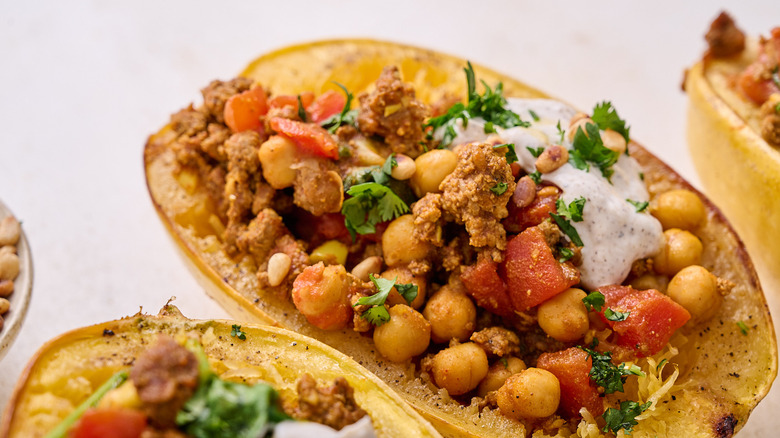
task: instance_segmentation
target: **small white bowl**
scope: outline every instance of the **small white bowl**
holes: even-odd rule
[[[32,258],[29,245],[23,229],[16,247],[20,263],[20,272],[14,282],[14,292],[7,298],[10,302],[10,308],[8,312],[2,316],[5,320],[2,329],[0,329],[0,360],[3,358],[19,333],[28,308],[32,291],[33,277]],[[0,201],[0,220],[12,214],[5,204]]]

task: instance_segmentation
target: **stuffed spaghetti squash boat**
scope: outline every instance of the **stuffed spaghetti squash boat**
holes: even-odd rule
[[[780,276],[776,268],[780,263],[780,248],[775,244],[780,238],[780,106],[780,76],[778,69],[780,58],[780,27],[773,28],[768,36],[757,38],[746,37],[728,14],[723,13],[716,18],[706,36],[709,48],[703,59],[686,73],[685,88],[690,100],[688,122],[688,144],[698,173],[708,193],[732,221],[757,261],[764,284],[769,291],[776,291],[780,286]]]
[[[346,353],[394,388],[445,436],[732,436],[767,392],[776,374],[776,344],[770,316],[749,257],[720,211],[658,159],[630,139],[629,128],[608,101],[584,114],[518,81],[456,58],[417,48],[376,41],[350,40],[297,45],[258,58],[237,79],[213,82],[203,89],[203,104],[185,108],[147,142],[145,153],[147,184],[158,213],[207,292],[238,319],[276,324],[313,337]]]
[[[283,437],[373,437],[440,436],[436,430],[379,379],[342,354],[317,341],[286,330],[253,324],[240,326],[228,321],[186,319],[175,306],[168,305],[156,316],[141,314],[72,331],[50,341],[37,352],[23,374],[9,403],[0,426],[0,436],[17,437],[188,437],[249,437],[268,436]]]

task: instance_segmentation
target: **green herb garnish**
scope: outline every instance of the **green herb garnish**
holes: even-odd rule
[[[563,263],[571,259],[574,255],[574,251],[569,248],[565,247],[560,247],[559,250],[560,257],[558,260],[559,263]]]
[[[615,311],[610,308],[604,310],[604,315],[607,320],[615,322],[620,322],[625,320],[630,314],[630,312],[623,312]]]
[[[559,143],[562,145],[564,142],[565,132],[566,131],[561,128],[560,119],[557,123],[556,127],[558,135],[559,135],[560,139]]]
[[[518,156],[517,156],[514,144],[509,143],[507,144],[502,144],[493,146],[493,149],[507,148],[507,152],[505,153],[505,157],[507,161],[507,164],[511,164],[518,161]]]
[[[533,147],[526,147],[527,150],[531,153],[534,158],[537,158],[544,152],[545,148],[543,147],[531,148]]]
[[[641,405],[633,401],[622,401],[620,405],[619,409],[609,408],[602,416],[606,422],[606,426],[601,430],[606,433],[611,431],[616,434],[619,430],[623,429],[626,435],[629,435],[634,426],[638,424],[635,418],[651,406],[651,401]]]
[[[397,277],[393,280],[388,280],[380,277],[376,278],[373,274],[369,274],[370,279],[374,284],[378,292],[372,296],[362,297],[352,306],[364,305],[373,306],[361,314],[361,317],[376,326],[380,326],[390,320],[389,313],[384,305],[387,298],[394,286],[401,296],[410,304],[417,297],[418,291],[418,287],[413,284],[395,284]]]
[[[649,202],[645,201],[645,202],[634,201],[630,199],[626,199],[626,201],[633,205],[635,207],[636,211],[637,212],[641,212],[646,210],[649,205]]]
[[[629,135],[630,127],[626,126],[625,120],[621,119],[609,101],[605,101],[598,104],[594,107],[593,114],[591,118],[597,125],[599,129],[603,130],[610,129],[617,132],[623,136],[627,143],[629,142]]]
[[[740,330],[743,335],[747,335],[749,330],[747,325],[742,321],[739,321],[735,324],[738,326]]]
[[[345,226],[354,239],[356,234],[369,234],[374,233],[376,224],[393,219],[404,214],[410,210],[407,204],[387,186],[374,182],[369,182],[351,186],[346,193],[352,197],[343,202],[341,212],[345,219]]]
[[[507,102],[503,95],[503,85],[500,81],[493,90],[488,84],[482,81],[485,90],[481,96],[476,91],[476,77],[472,66],[469,61],[464,69],[466,74],[468,94],[467,104],[459,102],[452,106],[445,114],[430,119],[424,124],[424,128],[429,129],[427,137],[432,140],[434,132],[440,128],[444,129],[441,145],[449,145],[457,135],[455,128],[457,121],[461,120],[464,127],[468,125],[469,119],[480,117],[485,121],[484,133],[496,132],[495,127],[509,128],[517,126],[527,127],[531,124],[520,119],[519,115],[506,108]]]
[[[302,101],[300,93],[298,96],[297,94],[297,100],[298,106],[297,111],[298,115],[302,122],[307,122],[307,115]]]
[[[528,111],[533,120],[538,122],[540,119],[536,112],[531,109],[528,110]]]
[[[338,128],[343,125],[350,125],[355,126],[358,113],[358,110],[350,110],[352,99],[353,101],[353,95],[349,92],[345,86],[337,82],[332,82],[343,90],[346,96],[346,102],[341,112],[330,117],[322,122],[321,121],[321,126],[326,129],[331,133],[335,133]]]
[[[656,368],[656,371],[658,371],[662,368],[664,364],[668,362],[669,361],[665,358],[658,363],[658,364]]]
[[[233,323],[232,328],[230,335],[232,337],[236,337],[241,340],[246,340],[246,333],[241,330],[241,326],[239,325],[234,324]]]
[[[496,195],[499,196],[505,193],[507,189],[507,184],[504,182],[498,182],[494,187],[490,188],[491,192],[492,192]]]
[[[563,200],[559,198],[556,202],[557,213],[549,213],[552,218],[564,234],[568,236],[575,245],[582,247],[583,243],[576,229],[571,224],[569,220],[576,222],[580,222],[583,220],[582,216],[582,212],[586,201],[584,197],[580,197],[573,201],[567,206]]]
[[[590,355],[592,362],[592,367],[589,373],[590,379],[599,386],[604,387],[604,394],[610,394],[616,392],[623,392],[623,385],[629,375],[643,376],[645,375],[637,365],[629,365],[622,363],[616,366],[612,361],[610,352],[601,353],[585,347],[578,346]]]
[[[597,291],[590,292],[582,301],[588,310],[594,310],[599,312],[605,304],[605,297],[601,292]]]
[[[542,180],[541,178],[542,174],[537,170],[527,175],[534,181],[534,183],[538,185],[541,184]]]
[[[611,167],[618,161],[619,153],[611,150],[605,147],[601,139],[598,126],[592,123],[585,124],[586,133],[581,127],[578,128],[573,140],[573,147],[569,154],[569,161],[576,169],[589,171],[591,162],[600,169],[603,176],[609,181],[614,171]]]

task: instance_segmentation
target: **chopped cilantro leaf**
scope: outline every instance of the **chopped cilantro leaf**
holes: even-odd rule
[[[598,126],[592,123],[585,124],[586,133],[581,127],[578,128],[573,140],[573,147],[569,155],[569,162],[577,169],[588,171],[590,167],[589,162],[597,166],[600,170],[603,176],[609,181],[614,171],[611,166],[616,163],[620,154],[605,147],[601,139]]]
[[[605,303],[605,297],[601,292],[597,291],[592,291],[581,301],[587,306],[585,307],[589,310],[601,311],[601,310]]]
[[[496,132],[495,127],[509,128],[517,126],[530,126],[530,124],[520,119],[519,115],[506,108],[507,102],[503,95],[503,84],[499,82],[494,89],[482,80],[485,89],[482,95],[476,92],[476,77],[472,66],[469,61],[464,69],[466,74],[468,94],[468,100],[466,105],[460,102],[455,104],[443,115],[429,119],[423,126],[428,131],[427,136],[431,140],[435,131],[440,128],[444,129],[441,145],[449,145],[457,135],[455,128],[457,121],[461,120],[464,127],[468,125],[468,119],[480,117],[485,121],[484,133]]]
[[[606,352],[602,353],[585,347],[578,346],[590,355],[592,362],[592,367],[589,373],[590,379],[599,386],[604,387],[604,394],[610,394],[616,392],[623,392],[623,385],[629,375],[645,376],[638,366],[634,365],[630,366],[622,362],[618,367],[612,363],[611,352]]]
[[[739,321],[736,323],[740,330],[743,335],[747,335],[748,333],[748,327],[743,321]]]
[[[630,312],[623,312],[615,311],[610,308],[606,308],[604,312],[605,318],[611,321],[617,322],[624,321],[630,314]]]
[[[239,325],[234,324],[233,323],[232,328],[230,335],[232,337],[236,337],[241,340],[246,340],[246,333],[241,330],[241,326]]]
[[[374,284],[377,290],[376,294],[358,299],[354,306],[363,305],[373,306],[361,314],[361,317],[365,319],[374,325],[380,326],[391,319],[389,313],[384,305],[387,298],[390,292],[394,287],[405,300],[410,303],[417,297],[418,291],[417,285],[413,284],[395,284],[397,277],[393,280],[389,280],[369,274],[370,279]]]
[[[534,121],[539,121],[540,119],[536,112],[531,109],[527,110]]]
[[[300,93],[298,96],[297,94],[297,101],[298,105],[297,110],[298,115],[302,122],[307,122],[307,117],[306,112],[302,101]]]
[[[398,164],[394,153],[391,153],[387,158],[381,169],[387,176],[391,175],[392,171],[392,169],[398,166]]]
[[[559,263],[563,263],[571,259],[574,255],[574,251],[569,248],[565,247],[560,247],[559,250],[560,257],[558,260]]]
[[[583,243],[576,229],[571,224],[569,221],[579,222],[583,220],[582,215],[582,211],[586,202],[585,198],[581,197],[573,201],[567,206],[563,200],[559,199],[556,201],[557,213],[550,212],[549,214],[564,234],[566,234],[575,245],[582,247]]]
[[[534,181],[534,183],[538,185],[541,184],[542,180],[541,177],[541,173],[537,170],[527,175]]]
[[[556,127],[558,134],[560,137],[560,142],[558,142],[562,145],[564,142],[565,132],[566,131],[561,128],[560,119],[557,123]]]
[[[626,126],[625,120],[621,119],[609,101],[605,101],[598,104],[594,107],[593,114],[591,118],[597,125],[599,129],[603,130],[610,129],[621,134],[628,144],[630,136],[629,135],[630,127]]]
[[[638,212],[642,212],[646,210],[649,205],[649,202],[645,201],[645,202],[634,201],[630,199],[626,199],[626,201],[633,205],[635,208],[637,213]]]
[[[369,182],[351,186],[346,193],[352,197],[343,202],[341,212],[345,219],[345,225],[354,239],[356,234],[369,234],[376,231],[375,224],[393,219],[409,211],[407,204],[387,186],[374,182]]]
[[[531,153],[534,158],[538,158],[542,153],[545,149],[544,147],[540,147],[534,148],[530,147],[526,147],[527,150]]]
[[[507,189],[507,184],[504,182],[498,182],[495,186],[490,189],[495,195],[499,196],[505,193]]]
[[[345,86],[337,82],[332,82],[343,90],[346,96],[346,102],[341,112],[330,117],[322,122],[321,121],[321,126],[326,129],[331,133],[335,133],[338,128],[343,125],[350,125],[355,126],[358,113],[358,110],[350,110],[351,104],[354,97],[347,89]]]
[[[619,430],[623,429],[625,434],[629,436],[634,427],[638,423],[635,418],[651,406],[651,401],[641,405],[633,401],[622,401],[620,405],[619,409],[609,408],[602,416],[606,422],[602,432],[612,432],[616,434]]]
[[[508,368],[508,361],[506,357],[501,357],[499,361],[503,364],[505,368]]]
[[[506,144],[502,144],[493,146],[494,149],[498,149],[507,148],[507,153],[506,151],[505,157],[507,161],[507,164],[511,164],[518,161],[518,156],[517,156],[514,144],[510,143]]]
[[[645,176],[643,172],[640,172],[639,174],[640,180],[644,181],[645,180]]]

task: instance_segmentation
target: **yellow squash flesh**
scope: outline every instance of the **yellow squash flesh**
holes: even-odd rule
[[[732,87],[733,78],[757,57],[757,45],[754,39],[740,56],[722,60],[710,59],[699,62],[687,72],[685,88],[689,97],[688,126],[688,143],[696,169],[708,195],[722,208],[745,242],[758,268],[764,288],[770,294],[780,294],[780,193],[780,151],[767,143],[760,135],[758,109]]]
[[[200,340],[213,370],[224,377],[232,374],[270,383],[285,399],[295,397],[296,382],[302,374],[309,373],[322,384],[330,384],[336,377],[343,376],[353,388],[356,401],[369,414],[379,437],[438,437],[436,430],[379,379],[342,354],[317,341],[286,330],[258,325],[242,325],[241,329],[246,335],[246,341],[230,336],[233,322],[216,320],[191,320],[182,316],[175,307],[167,306],[159,316],[138,315],[74,330],[50,341],[39,350],[26,369],[5,412],[0,429],[0,436],[32,438],[43,436],[113,374],[129,367],[137,356],[151,344],[160,332],[178,338],[197,336]]]
[[[633,437],[672,436],[701,437],[728,436],[742,427],[751,411],[767,393],[777,372],[777,352],[775,336],[767,306],[751,262],[741,242],[719,211],[705,199],[708,211],[706,224],[696,233],[704,243],[703,265],[717,275],[737,284],[717,315],[705,324],[685,327],[673,342],[680,352],[669,362],[681,372],[676,384],[655,407],[653,413],[634,427]],[[193,272],[209,294],[238,319],[276,324],[316,338],[346,353],[390,385],[429,420],[444,436],[491,437],[523,436],[526,431],[524,424],[503,417],[497,411],[459,403],[437,388],[410,363],[390,363],[377,354],[370,339],[349,330],[330,332],[312,327],[289,301],[259,290],[254,267],[248,258],[236,263],[225,254],[219,241],[208,228],[205,193],[197,188],[185,189],[173,175],[176,165],[174,156],[165,146],[174,139],[170,129],[164,128],[148,140],[145,153],[147,184],[158,213]],[[355,94],[370,88],[384,65],[398,65],[405,81],[413,83],[421,100],[431,102],[446,94],[465,96],[464,60],[418,48],[370,40],[342,40],[320,42],[287,48],[260,57],[241,74],[253,79],[275,94],[293,94],[309,90],[319,93],[334,86],[331,81],[342,83]],[[631,142],[631,153],[642,165],[651,196],[675,188],[692,188],[677,174],[640,146]],[[544,97],[548,96],[518,81],[477,65],[476,76],[492,85],[502,80],[507,97]],[[557,422],[545,431],[538,430],[534,436],[567,436],[576,433],[577,423]],[[743,335],[737,324],[740,320],[750,327],[748,335]]]

